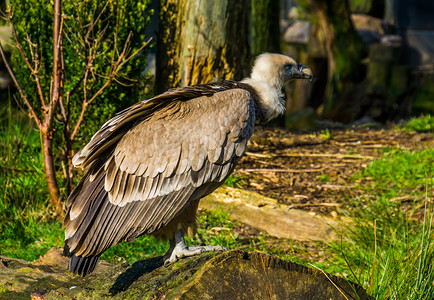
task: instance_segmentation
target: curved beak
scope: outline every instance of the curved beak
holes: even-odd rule
[[[311,69],[308,67],[301,64],[297,64],[297,69],[293,71],[292,78],[303,79],[312,79],[313,75]]]

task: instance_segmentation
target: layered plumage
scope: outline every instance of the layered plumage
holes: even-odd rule
[[[182,238],[183,232],[195,230],[195,215],[199,200],[210,193],[224,182],[244,153],[248,140],[252,134],[256,120],[267,120],[284,111],[281,88],[284,81],[294,78],[310,78],[311,74],[308,68],[297,64],[289,57],[275,54],[264,54],[257,59],[251,77],[241,82],[226,81],[174,89],[148,100],[142,101],[121,112],[102,126],[87,145],[73,157],[73,165],[88,170],[69,197],[67,204],[68,211],[64,221],[65,231],[65,252],[71,256],[69,267],[72,272],[85,275],[93,271],[100,256],[104,251],[122,241],[131,241],[141,234],[151,234],[171,240],[170,263],[180,257],[173,249]]]

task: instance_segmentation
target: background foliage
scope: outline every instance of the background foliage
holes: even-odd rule
[[[62,1],[63,19],[63,43],[65,76],[64,94],[71,92],[70,102],[71,118],[74,124],[80,111],[84,88],[82,83],[87,59],[86,54],[93,41],[102,35],[98,47],[94,49],[96,58],[93,65],[93,74],[88,78],[87,87],[87,93],[92,96],[103,84],[105,79],[102,74],[107,74],[110,63],[114,61],[122,50],[127,37],[131,32],[131,54],[143,45],[146,39],[144,32],[153,12],[148,9],[150,0],[140,1],[129,0],[89,1],[69,1]],[[27,57],[37,57],[40,65],[39,75],[43,83],[43,93],[48,96],[50,92],[50,80],[52,76],[53,58],[52,34],[53,30],[53,7],[51,1],[21,0],[12,2],[12,9],[18,38]],[[123,77],[122,84],[117,83],[111,84],[89,109],[85,119],[86,125],[81,128],[81,136],[86,140],[115,112],[138,101],[145,84],[146,49],[132,59],[120,72]],[[35,85],[28,69],[24,67],[25,63],[19,52],[15,50],[12,54],[11,61],[18,80],[31,98],[35,106],[40,105]],[[56,137],[59,143],[60,135]],[[95,26],[90,26],[93,21]]]

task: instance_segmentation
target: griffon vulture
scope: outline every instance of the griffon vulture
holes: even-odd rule
[[[285,108],[285,101],[282,89],[284,82],[297,78],[306,79],[312,78],[311,70],[284,55],[265,53],[256,58],[250,77],[239,82],[225,81],[173,89],[151,99],[142,101],[124,110],[108,121],[97,131],[88,144],[73,157],[73,164],[86,170],[85,174],[68,198],[66,216],[64,221],[65,233],[65,253],[70,256],[69,271],[84,276],[93,271],[102,253],[109,248],[123,241],[131,241],[144,233],[170,240],[170,248],[164,256],[164,263],[174,262],[179,258],[196,254],[205,251],[226,250],[219,246],[204,246],[188,247],[184,240],[184,233],[194,231],[196,226],[195,217],[200,199],[212,192],[224,182],[244,153],[247,142],[253,133],[255,121],[267,121],[283,113]]]

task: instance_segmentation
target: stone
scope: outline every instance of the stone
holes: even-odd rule
[[[288,43],[294,43],[307,44],[309,41],[310,26],[310,22],[306,21],[296,21],[295,23],[288,27],[285,31],[283,35],[283,41],[287,42]]]
[[[263,196],[255,192],[223,186],[215,191],[210,195],[201,200],[199,207],[209,210],[219,209],[228,213],[230,219],[246,224],[252,227],[260,229],[277,238],[284,238],[302,241],[320,241],[327,242],[338,238],[332,228],[337,228],[342,220],[338,221],[332,218],[325,216],[311,215],[306,211],[295,209],[291,209],[286,205],[280,204],[274,199]]]
[[[166,267],[163,266],[162,256],[137,262],[130,266],[124,263],[110,264],[103,262],[106,267],[98,270],[85,278],[74,276],[63,267],[67,262],[67,258],[61,255],[62,248],[54,248],[49,254],[34,262],[27,262],[22,260],[1,256],[0,260],[4,266],[0,275],[0,299],[130,299],[349,299],[370,299],[361,287],[344,279],[326,273],[318,269],[310,268],[288,261],[284,261],[262,253],[250,253],[238,250],[215,253],[206,253],[183,259]]]

